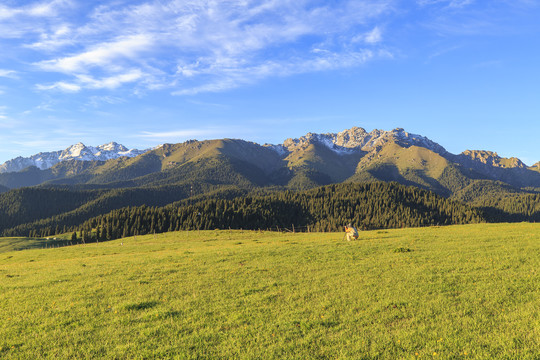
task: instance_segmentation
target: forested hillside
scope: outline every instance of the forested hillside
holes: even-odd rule
[[[103,195],[103,191],[95,190],[75,191],[63,188],[23,188],[10,191],[0,195],[0,229],[4,230],[21,224],[40,219],[51,217],[55,215],[71,211]]]
[[[503,196],[499,197],[490,197],[483,199],[481,203],[478,207],[481,211],[485,219],[490,222],[540,222],[540,194],[531,194],[529,195]]]
[[[76,231],[87,239],[94,238],[105,240],[134,235],[177,230],[213,229],[281,229],[285,228],[291,231],[336,231],[341,229],[344,224],[351,222],[361,229],[393,228],[475,223],[484,221],[479,211],[461,203],[452,201],[428,191],[395,183],[378,182],[363,184],[340,184],[326,186],[302,192],[282,191],[260,196],[235,196],[243,194],[230,194],[229,199],[213,197],[209,197],[199,200],[187,200],[181,203],[163,207],[133,206],[120,209],[92,218],[77,226],[63,224],[61,232]],[[40,236],[50,236],[59,230],[58,225],[62,225],[62,218],[57,217],[51,221],[43,221],[25,225],[4,232],[5,236],[25,235]],[[51,225],[57,223],[57,229]]]
[[[65,225],[73,226],[81,223],[89,218],[103,214],[112,210],[128,206],[163,206],[190,196],[205,193],[212,194],[212,186],[195,184],[194,186],[187,185],[179,186],[163,186],[159,187],[107,189],[105,188],[91,189],[68,187],[35,187],[16,189],[0,195],[0,233],[12,233],[6,229],[21,227],[31,229],[38,224],[55,228],[63,229]]]

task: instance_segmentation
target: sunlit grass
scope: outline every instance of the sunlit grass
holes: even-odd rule
[[[500,224],[362,232],[358,242],[343,241],[343,234],[285,234],[231,231],[181,232],[61,248],[0,253],[0,358],[104,358],[269,359],[407,359],[426,358],[449,359],[537,359],[540,337],[539,298],[540,226],[533,224]]]

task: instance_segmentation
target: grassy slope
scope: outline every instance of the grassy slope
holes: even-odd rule
[[[223,162],[238,164],[229,169],[230,175],[225,181],[234,183],[240,174],[248,177],[248,181],[260,178],[265,176],[263,169],[267,169],[271,172],[280,167],[282,162],[277,153],[271,150],[252,143],[239,140],[224,139],[222,140],[192,141],[179,144],[167,144],[134,158],[119,158],[102,163],[85,171],[68,174],[73,176],[58,179],[55,177],[47,183],[54,184],[110,184],[119,187],[128,187],[140,185],[160,185],[196,179],[207,176],[213,177],[216,170],[220,168]]]
[[[408,148],[404,148],[394,143],[389,143],[377,152],[368,156],[363,158],[359,163],[355,173],[348,181],[358,182],[378,180],[387,181],[396,181],[404,184],[417,186],[434,191],[440,194],[447,196],[449,192],[448,184],[444,183],[443,178],[446,170],[451,167],[451,163],[440,155],[432,151],[422,147],[412,146]]]
[[[64,234],[52,236],[48,238],[39,238],[17,237],[0,237],[0,254],[8,252],[24,250],[31,249],[41,249],[57,247],[63,247],[74,243],[70,241],[71,237],[71,234]]]
[[[290,153],[285,159],[288,167],[301,173],[302,170],[310,170],[329,176],[328,183],[333,182],[342,182],[354,174],[354,170],[363,154],[338,154],[322,144],[312,144],[303,149],[298,149]]]
[[[499,224],[364,232],[359,242],[342,242],[342,234],[288,234],[216,231],[166,234],[125,239],[121,241],[44,250],[31,250],[0,254],[0,358],[160,358],[219,359],[396,358],[484,359],[488,358],[537,359],[540,334],[539,304],[540,226],[533,224]]]

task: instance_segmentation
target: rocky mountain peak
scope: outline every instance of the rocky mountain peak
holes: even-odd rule
[[[70,146],[64,150],[38,153],[29,157],[18,157],[6,162],[0,166],[0,173],[9,172],[17,172],[31,166],[35,166],[42,170],[50,168],[60,162],[69,160],[90,161],[105,161],[123,156],[132,157],[140,155],[148,150],[129,149],[120,144],[113,142],[95,147],[91,146],[87,146],[81,142],[78,143]]]
[[[81,142],[71,146],[66,149],[61,153],[60,158],[62,160],[68,160],[73,158],[82,157],[86,156],[93,155],[92,151],[88,148]]]
[[[111,151],[124,152],[130,150],[123,145],[115,142],[110,142],[110,143],[98,146],[97,149],[99,149],[101,151]]]
[[[360,127],[354,127],[338,133],[327,133],[323,134],[309,133],[299,138],[295,139],[289,138],[280,146],[274,146],[275,149],[283,153],[287,153],[299,149],[305,148],[309,145],[315,143],[323,144],[332,150],[342,153],[363,151],[368,152],[373,150],[390,142],[394,142],[404,147],[417,146],[424,147],[440,154],[447,154],[446,150],[438,144],[423,136],[409,133],[400,127],[390,131],[380,130],[376,129],[370,132]]]
[[[498,168],[528,168],[520,159],[514,157],[510,158],[503,158],[499,156],[496,152],[481,150],[466,150],[460,154],[460,157],[464,158],[471,161]]]

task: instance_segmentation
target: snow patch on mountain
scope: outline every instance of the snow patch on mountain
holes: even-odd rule
[[[280,145],[267,144],[262,145],[275,151],[281,156],[283,157],[287,155],[288,153],[288,152],[287,148],[283,145],[279,144]]]
[[[20,157],[7,161],[0,166],[0,173],[20,171],[31,166],[35,166],[43,171],[63,161],[73,160],[86,161],[105,161],[118,158],[123,156],[128,157],[134,157],[149,151],[150,149],[143,150],[133,149],[129,149],[122,145],[115,142],[111,142],[95,147],[91,146],[87,146],[82,143],[78,143],[63,150],[48,152],[44,152],[28,157]]]

